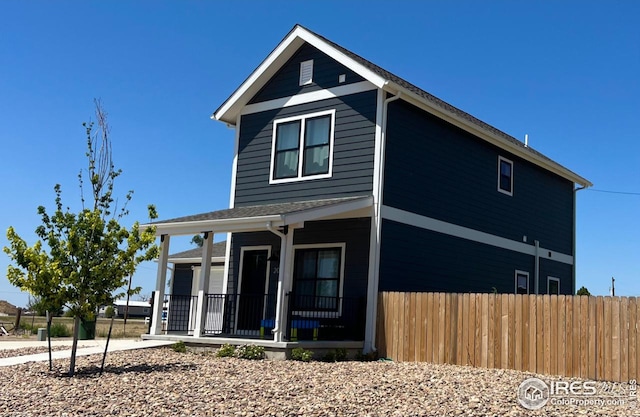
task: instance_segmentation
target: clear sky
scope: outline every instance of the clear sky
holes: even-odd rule
[[[129,189],[135,190],[129,221],[146,221],[146,204],[156,204],[161,219],[228,208],[234,131],[209,117],[291,29],[297,22],[519,139],[528,133],[531,146],[594,183],[593,189],[578,192],[577,288],[584,285],[594,294],[607,295],[612,275],[616,278],[616,295],[640,295],[640,52],[640,2],[402,1],[271,1],[267,2],[177,1],[30,1],[0,3],[0,247],[7,245],[5,230],[11,225],[32,245],[35,241],[34,229],[40,224],[36,211],[38,204],[53,208],[53,185],[62,184],[64,203],[78,208],[77,173],[86,165],[83,123],[93,117],[93,97],[101,98],[111,121],[115,165],[124,171],[116,185],[121,196]],[[8,258],[0,252],[0,297],[22,307],[28,299],[5,279]],[[155,287],[155,263],[142,265],[133,280],[149,294]],[[172,253],[190,248],[189,239],[172,240]]]

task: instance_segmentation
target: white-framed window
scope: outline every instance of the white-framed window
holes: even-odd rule
[[[515,272],[515,294],[529,294],[529,272],[517,270]]]
[[[547,279],[547,294],[552,295],[560,295],[560,279],[558,278],[549,276]]]
[[[335,110],[329,110],[305,115],[285,118],[274,121],[273,126],[272,149],[270,175],[270,184],[331,177],[332,173],[333,147],[335,116]]]
[[[308,60],[300,62],[300,67],[299,86],[302,86],[310,84],[313,82],[313,66],[314,60]]]
[[[340,311],[344,279],[344,269],[345,243],[329,244],[298,245],[294,246],[293,302],[292,306],[294,311],[322,311],[331,312]]]
[[[500,156],[498,158],[498,191],[507,195],[512,196],[513,194],[513,170],[514,166],[513,161]]]

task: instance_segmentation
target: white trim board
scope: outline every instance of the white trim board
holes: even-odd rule
[[[381,208],[381,217],[385,219],[456,237],[513,251],[533,256],[535,256],[535,246],[461,226],[406,211],[383,205]],[[573,265],[573,256],[539,247],[540,259],[547,259],[571,265]]]
[[[240,114],[245,115],[276,109],[289,107],[328,99],[373,90],[377,87],[367,81],[360,82],[306,93],[246,105],[242,110]]]

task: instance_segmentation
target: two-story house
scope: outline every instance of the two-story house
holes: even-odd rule
[[[193,280],[190,304],[194,312],[188,338],[202,336],[255,338],[276,347],[286,347],[297,340],[349,340],[368,351],[374,347],[378,291],[421,291],[573,294],[575,282],[575,194],[590,182],[509,135],[485,123],[302,26],[296,26],[237,89],[214,113],[212,118],[235,128],[236,138],[229,209],[155,222],[161,246],[151,337],[163,334],[162,309],[171,235],[205,234],[199,265],[211,263],[214,233],[228,235],[219,293],[210,293],[211,270],[203,267]]]

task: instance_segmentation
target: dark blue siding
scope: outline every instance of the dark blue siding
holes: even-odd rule
[[[572,273],[572,266],[567,264],[557,262],[545,259],[540,259],[539,287],[540,294],[547,294],[547,279],[549,276],[560,279],[560,294],[572,294],[573,289],[572,280],[573,280]]]
[[[385,168],[384,204],[419,214],[522,242],[525,235],[531,245],[537,239],[542,247],[572,255],[573,221],[573,183],[498,148],[401,100],[389,104]],[[497,192],[497,171],[498,155],[514,161],[514,190],[513,197]]]
[[[529,288],[533,292],[535,260],[532,256],[466,240],[383,219],[382,230],[384,238],[381,245],[379,291],[492,292],[494,288],[498,293],[515,293],[515,271],[520,270],[529,273]]]
[[[372,191],[376,108],[376,90],[295,106],[267,111],[243,116],[241,121],[235,194],[235,207],[290,201],[296,201],[362,195],[370,195]],[[331,109],[336,109],[334,143],[333,174],[330,178],[269,185],[269,179],[274,119],[311,113]]]
[[[370,218],[357,218],[329,221],[305,222],[305,228],[294,230],[294,245],[332,243],[345,243],[345,280],[343,288],[345,297],[353,297],[366,296],[368,273],[370,226]],[[237,285],[241,247],[271,245],[273,252],[280,253],[280,238],[269,232],[253,232],[249,233],[233,233],[232,238],[232,244],[229,274],[228,293],[233,293]],[[269,292],[275,294],[278,277],[274,272],[273,264],[270,273]]]
[[[310,222],[305,222],[305,228],[296,230],[294,237],[294,245],[301,244],[330,243],[345,243],[345,266],[344,270],[345,278],[342,294],[346,297],[366,297],[368,274],[370,238],[370,218],[365,218]]]
[[[296,53],[276,74],[253,98],[250,103],[260,102],[328,88],[364,81],[363,78],[323,53],[311,45],[305,43]],[[314,59],[313,83],[303,86],[299,86],[300,63],[311,59]],[[338,83],[338,76],[345,73],[346,78],[344,83]]]

